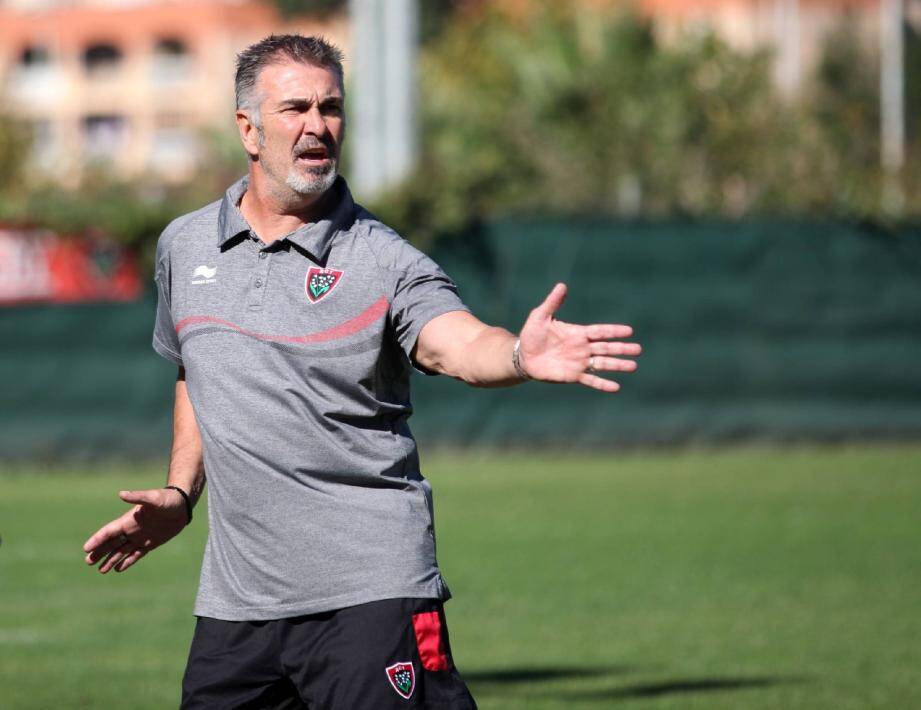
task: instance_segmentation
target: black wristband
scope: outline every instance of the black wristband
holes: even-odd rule
[[[193,515],[192,514],[192,508],[193,508],[189,494],[179,487],[172,485],[168,485],[163,488],[177,491],[181,494],[184,500],[188,519],[187,524],[191,523]]]

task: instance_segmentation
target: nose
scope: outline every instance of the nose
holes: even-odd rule
[[[313,134],[319,137],[324,135],[327,131],[326,123],[322,113],[318,106],[314,105],[304,114],[304,121],[303,132]]]

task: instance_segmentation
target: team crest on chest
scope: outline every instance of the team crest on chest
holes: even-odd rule
[[[411,662],[399,662],[386,668],[386,674],[391,685],[398,694],[405,699],[409,699],[413,692],[415,684],[414,670]]]
[[[328,295],[339,283],[343,275],[344,271],[331,268],[310,267],[306,275],[305,282],[305,291],[309,301],[314,304]]]

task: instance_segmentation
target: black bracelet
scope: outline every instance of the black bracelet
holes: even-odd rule
[[[187,524],[191,523],[193,517],[192,512],[193,507],[191,501],[189,494],[179,487],[172,485],[168,485],[163,488],[177,491],[181,494],[184,500],[188,519]]]

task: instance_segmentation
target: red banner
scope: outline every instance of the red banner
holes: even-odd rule
[[[0,306],[39,302],[60,303],[103,301],[130,301],[138,298],[143,290],[137,263],[133,255],[123,248],[96,237],[64,238],[46,230],[34,230],[0,227]]]

